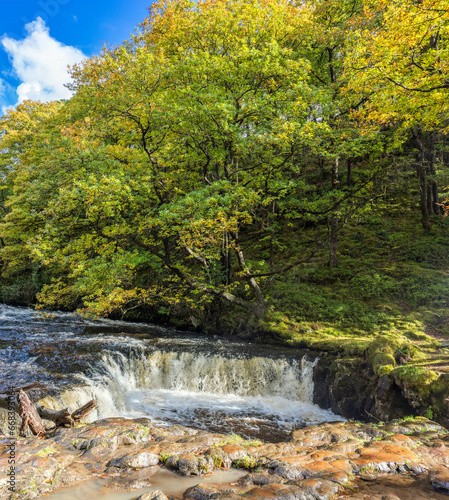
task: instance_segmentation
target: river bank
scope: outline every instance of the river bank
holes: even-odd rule
[[[245,440],[234,435],[217,434],[181,426],[164,427],[156,426],[148,419],[130,419],[112,418],[68,429],[57,429],[44,439],[30,438],[16,440],[15,491],[9,491],[4,474],[0,486],[1,497],[10,500],[30,500],[54,491],[52,499],[68,499],[71,491],[63,488],[78,486],[78,492],[84,488],[83,500],[102,498],[113,499],[115,494],[131,499],[150,499],[156,497],[155,489],[161,491],[156,498],[163,500],[163,494],[173,498],[189,498],[197,500],[216,499],[220,500],[241,498],[254,499],[270,498],[308,500],[339,498],[363,498],[363,483],[372,482],[381,493],[383,487],[395,488],[400,493],[389,497],[368,497],[394,499],[419,498],[424,491],[433,491],[427,498],[438,499],[449,493],[449,435],[445,428],[427,419],[410,419],[379,425],[345,422],[325,423],[294,431],[287,440],[277,443]],[[10,438],[2,438],[0,442],[0,469],[7,470]],[[410,497],[413,482],[416,487],[416,497]],[[218,471],[222,475],[210,476]]]

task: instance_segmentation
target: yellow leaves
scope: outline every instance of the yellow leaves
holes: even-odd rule
[[[440,69],[442,61],[449,61],[449,46],[447,42],[449,31],[449,0],[423,0],[418,3],[401,0],[397,2],[382,1],[368,8],[367,15],[374,20],[375,25],[357,31],[352,38],[353,42],[346,63],[350,77],[347,89],[366,94],[372,93],[371,101],[372,113],[366,118],[383,123],[393,123],[398,115],[402,115],[404,122],[416,122],[427,128],[440,127],[448,110],[448,90],[437,88],[446,85],[445,72]]]

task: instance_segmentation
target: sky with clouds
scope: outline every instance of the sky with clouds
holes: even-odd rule
[[[70,97],[70,93],[63,85],[69,81],[67,66],[99,53],[104,43],[116,45],[127,39],[137,26],[147,15],[147,7],[153,2],[149,0],[122,0],[0,0],[0,115],[5,113],[7,107],[16,105],[26,99],[45,101]]]

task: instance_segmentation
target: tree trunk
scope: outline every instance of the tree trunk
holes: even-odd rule
[[[329,250],[329,266],[332,268],[337,267],[337,260],[338,238],[338,227],[339,219],[337,214],[333,214],[331,220],[330,227]],[[336,158],[332,168],[332,190],[337,189],[338,181],[338,176],[339,158]]]
[[[431,191],[428,189],[428,185],[426,176],[426,172],[428,169],[428,165],[426,165],[426,156],[424,140],[422,131],[417,131],[414,135],[420,154],[417,164],[417,174],[419,182],[420,198],[420,205],[422,216],[422,224],[425,231],[430,231],[431,227],[430,228],[429,198],[429,191],[431,195]]]
[[[427,211],[429,215],[429,216],[434,214],[434,211],[432,197],[432,188],[431,183],[427,180],[426,184],[426,188],[427,194],[426,192]]]
[[[54,422],[56,426],[70,425],[71,427],[73,424],[71,417],[72,409],[69,407],[65,409],[61,410],[55,410],[49,409],[43,406],[39,406],[37,410],[40,417],[46,420],[49,420]]]
[[[435,133],[430,131],[429,146],[429,172],[432,177],[430,184],[430,191],[429,195],[431,199],[432,211],[431,213],[438,214],[442,214],[443,212],[442,208],[440,205],[438,190],[438,186],[437,182],[435,178],[436,173],[435,162]]]
[[[97,404],[95,400],[91,400],[71,414],[71,418],[72,418],[74,422],[78,422],[82,420],[97,407]]]
[[[95,400],[90,401],[81,407],[74,411],[69,407],[62,410],[53,410],[40,405],[37,409],[23,390],[19,388],[17,399],[13,400],[14,406],[14,411],[20,415],[22,422],[20,429],[20,435],[24,437],[27,425],[29,426],[33,434],[41,437],[47,432],[41,419],[53,421],[57,427],[65,425],[73,426],[74,424],[82,420],[97,407]],[[0,408],[11,409],[10,395],[0,394]],[[40,384],[33,384],[28,388],[34,388]]]
[[[20,415],[22,422],[19,433],[21,437],[25,437],[25,433],[27,426],[29,426],[33,434],[39,437],[43,437],[45,434],[45,428],[43,423],[34,405],[23,390],[20,390],[18,397],[18,401],[20,410]]]
[[[417,165],[417,172],[419,181],[420,191],[420,204],[422,216],[422,223],[423,227],[426,231],[430,231],[430,221],[428,209],[427,196],[426,176],[425,171],[425,167],[422,165]]]
[[[331,220],[330,237],[330,251],[329,266],[332,268],[337,267],[337,263],[338,233],[338,224],[339,220],[337,215],[333,215]]]

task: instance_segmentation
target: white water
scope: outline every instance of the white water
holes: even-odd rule
[[[0,305],[0,377],[5,387],[40,382],[44,388],[42,392],[48,395],[39,402],[56,410],[69,406],[75,408],[94,398],[98,403],[98,410],[91,415],[90,420],[115,416],[133,417],[145,416],[160,424],[177,424],[194,426],[218,432],[235,432],[247,437],[257,437],[272,441],[284,438],[291,429],[319,422],[340,419],[337,415],[313,405],[313,367],[315,363],[292,350],[268,346],[231,342],[215,337],[196,335],[147,324],[132,324],[121,321],[101,320],[88,320],[72,313],[38,313],[28,308],[17,308]]]
[[[64,392],[59,398],[58,406],[78,406],[93,398],[99,403],[99,410],[91,419],[115,416],[148,416],[157,424],[187,424],[217,432],[232,431],[248,436],[256,436],[274,440],[281,437],[296,427],[325,421],[338,420],[336,415],[313,404],[313,368],[317,361],[264,357],[230,358],[219,355],[198,354],[193,352],[157,351],[149,354],[142,351],[138,354],[126,355],[119,352],[104,353],[89,375],[80,375],[83,385]],[[45,398],[42,403],[54,407],[56,402],[53,398]]]

